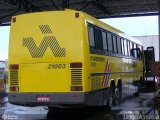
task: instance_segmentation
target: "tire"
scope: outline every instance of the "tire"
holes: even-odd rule
[[[114,82],[112,82],[108,91],[108,106],[111,107],[115,105],[115,86]]]
[[[136,97],[139,97],[139,94],[143,86],[143,82],[142,77],[140,77],[139,82],[137,86],[138,88],[137,92],[133,94],[135,98]]]
[[[58,109],[55,110],[51,109],[49,110],[48,111],[48,112],[46,116],[46,120],[59,120],[59,118],[64,119],[63,117],[66,115],[66,111],[63,111],[63,108],[62,110]],[[62,115],[62,116],[61,117],[61,115]]]
[[[122,101],[122,85],[123,84],[119,83],[115,90],[115,104],[117,105],[121,103]]]
[[[139,92],[135,92],[137,93],[134,93],[134,97],[139,97]]]

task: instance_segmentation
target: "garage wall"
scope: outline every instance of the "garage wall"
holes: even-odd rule
[[[159,61],[159,39],[158,35],[154,35],[150,36],[134,36],[135,38],[141,41],[143,45],[145,50],[146,50],[146,48],[150,46],[154,46],[155,48],[155,60],[158,61]]]

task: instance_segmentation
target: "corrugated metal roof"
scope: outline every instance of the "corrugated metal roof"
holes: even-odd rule
[[[130,16],[149,15],[154,15],[158,14],[158,7],[159,9],[158,1],[160,0],[0,0],[0,23],[10,21],[11,16],[28,12],[44,11],[53,10],[61,10],[67,8],[79,10],[81,10],[89,14],[98,18],[106,18],[117,17]]]

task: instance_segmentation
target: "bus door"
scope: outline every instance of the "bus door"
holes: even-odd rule
[[[144,63],[145,61],[145,66],[144,64],[145,68],[145,78],[146,86],[149,87],[154,87],[155,85],[155,76],[152,74],[151,69],[151,64],[155,62],[155,56],[154,47],[147,47],[147,50],[144,51],[145,59]]]

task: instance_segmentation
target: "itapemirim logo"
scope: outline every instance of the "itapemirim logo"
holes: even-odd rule
[[[44,37],[41,42],[39,46],[37,46],[33,38],[31,37],[27,37],[23,38],[23,43],[22,43],[24,47],[27,47],[30,53],[33,58],[42,58],[48,47],[49,48],[50,48],[52,52],[55,57],[65,57],[66,55],[66,50],[65,48],[61,48],[55,37],[53,36],[48,35],[49,33],[50,35],[52,33],[51,28],[47,25],[41,25],[40,27],[39,25],[40,31],[41,29],[42,34],[47,34],[47,35],[48,36],[44,36]]]

